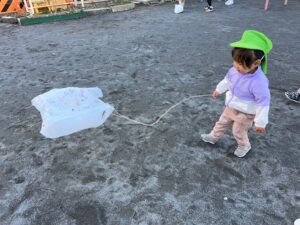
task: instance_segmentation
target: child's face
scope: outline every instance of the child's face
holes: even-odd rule
[[[259,65],[261,64],[261,60],[256,60],[249,68],[244,65],[239,63],[235,61],[233,61],[233,66],[239,73],[244,74],[254,73]]]

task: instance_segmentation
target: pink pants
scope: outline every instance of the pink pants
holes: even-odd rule
[[[240,147],[250,146],[250,143],[248,137],[248,131],[252,126],[254,119],[255,115],[247,114],[236,110],[231,108],[226,107],[219,119],[216,123],[213,129],[210,134],[211,134],[213,138],[219,139],[230,126],[232,126],[232,131],[233,135],[237,142]]]

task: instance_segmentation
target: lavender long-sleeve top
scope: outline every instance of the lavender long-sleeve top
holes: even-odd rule
[[[216,89],[219,93],[223,93],[227,90],[225,104],[229,107],[248,114],[256,114],[254,121],[256,127],[265,127],[268,122],[268,115],[271,97],[269,87],[269,82],[267,78],[260,67],[252,74],[242,74],[237,71],[233,66],[228,72],[223,80],[217,85]]]

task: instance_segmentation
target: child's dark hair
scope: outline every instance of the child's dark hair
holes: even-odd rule
[[[253,63],[258,59],[264,60],[264,55],[263,51],[257,50],[248,49],[242,48],[236,48],[236,47],[232,49],[232,57],[234,61],[248,68],[250,68]]]

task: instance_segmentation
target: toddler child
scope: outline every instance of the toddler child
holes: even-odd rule
[[[230,44],[232,48],[233,67],[228,72],[224,79],[217,85],[216,89],[211,95],[216,98],[226,91],[225,109],[219,119],[210,133],[201,135],[203,141],[213,144],[223,135],[227,128],[232,127],[232,133],[237,142],[238,146],[234,153],[238,157],[244,157],[250,151],[251,147],[248,137],[248,131],[252,126],[254,120],[255,124],[255,130],[260,133],[263,133],[268,122],[268,116],[270,101],[270,92],[268,87],[269,83],[265,75],[267,72],[267,55],[272,49],[272,41],[262,33],[254,30],[248,30],[243,33],[241,40]]]

